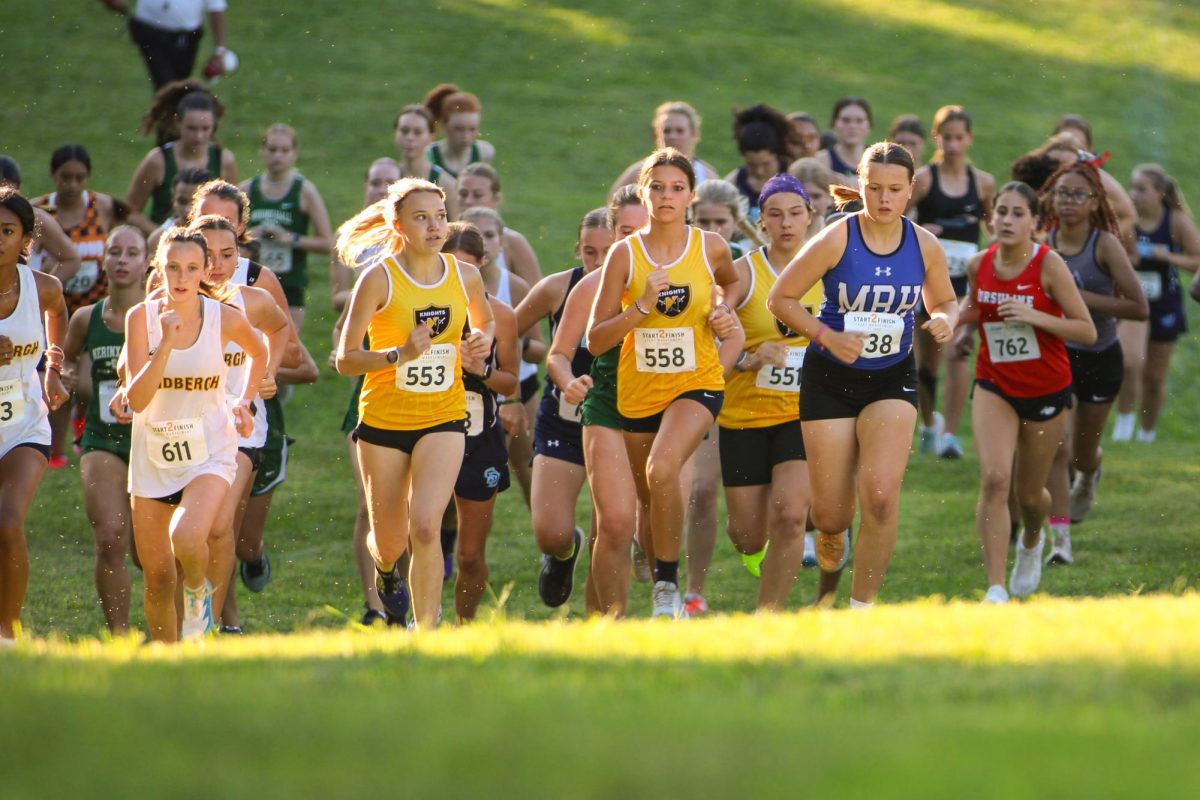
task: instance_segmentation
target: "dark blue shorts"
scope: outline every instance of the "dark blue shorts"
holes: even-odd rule
[[[535,419],[533,448],[535,455],[540,455],[583,466],[582,425],[562,419],[559,415],[557,398],[543,397]]]
[[[483,503],[510,486],[506,437],[503,427],[498,421],[479,436],[467,439],[465,454],[455,486],[455,496]]]
[[[1173,343],[1188,330],[1186,313],[1184,307],[1184,296],[1182,287],[1177,274],[1173,269],[1170,278],[1164,282],[1161,296],[1157,299],[1149,302],[1149,338],[1151,342]]]

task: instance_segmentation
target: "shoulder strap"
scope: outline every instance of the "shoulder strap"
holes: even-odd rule
[[[262,265],[254,261],[249,261],[247,267],[247,271],[246,286],[254,286],[257,282],[263,269]]]

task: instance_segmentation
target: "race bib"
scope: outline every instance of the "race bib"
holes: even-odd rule
[[[479,392],[467,391],[465,395],[466,401],[466,436],[471,437],[476,437],[482,434],[484,429],[484,398]]]
[[[997,321],[984,323],[984,332],[988,345],[990,357],[993,363],[1004,363],[1036,360],[1041,358],[1039,345],[1034,328],[1027,323]]]
[[[20,420],[24,413],[25,400],[23,392],[22,381],[18,379],[6,381],[0,381],[0,427],[12,424]]]
[[[457,354],[454,344],[435,344],[415,360],[397,366],[396,381],[397,388],[406,391],[421,393],[431,393],[447,391],[454,383]]]
[[[163,469],[175,469],[197,465],[207,460],[209,456],[201,418],[189,418],[147,424],[147,447],[150,460],[153,465]]]
[[[80,295],[90,291],[95,285],[99,277],[100,270],[99,263],[95,259],[82,260],[79,270],[63,285],[63,294]]]
[[[765,365],[757,371],[756,388],[787,392],[799,392],[801,383],[801,373],[806,350],[802,348],[788,348],[784,367]]]
[[[260,243],[260,254],[261,263],[277,275],[290,273],[293,267],[293,247],[289,244],[281,244],[272,240],[262,239]]]
[[[100,421],[107,424],[115,424],[119,422],[110,408],[111,401],[118,391],[118,383],[114,380],[102,381],[98,384],[97,391],[99,414]]]
[[[581,408],[579,404],[574,404],[567,401],[564,392],[558,391],[558,413],[561,419],[579,424],[581,421]]]
[[[904,332],[904,320],[899,314],[867,312],[849,312],[845,314],[844,331],[849,332],[860,332],[869,334],[859,358],[881,358],[899,354]]]
[[[1162,295],[1162,274],[1156,271],[1137,271],[1136,274],[1143,291],[1148,301],[1155,301],[1160,299]]]
[[[677,373],[695,371],[696,365],[694,329],[688,328],[646,329],[640,328],[635,330],[635,358],[637,372],[660,373]]]
[[[966,277],[968,273],[967,265],[971,258],[978,253],[978,246],[974,243],[944,239],[938,239],[946,257],[949,275],[952,279]]]

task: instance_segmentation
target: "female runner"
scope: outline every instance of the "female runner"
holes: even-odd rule
[[[817,119],[807,112],[800,111],[787,114],[790,129],[787,144],[787,153],[789,161],[793,162],[800,159],[815,157],[821,148],[821,132]]]
[[[442,188],[446,196],[447,212],[451,218],[457,218],[459,213],[457,181],[447,170],[433,163],[427,155],[434,141],[433,137],[436,124],[434,116],[426,106],[419,104],[410,104],[402,108],[394,123],[394,143],[401,156],[401,177],[424,178]]]
[[[367,543],[375,562],[380,599],[388,612],[398,617],[402,578],[396,566],[401,554],[411,545],[412,608],[417,629],[433,628],[438,620],[444,567],[439,540],[439,523],[453,493],[465,449],[466,400],[461,377],[460,344],[463,324],[469,321],[472,329],[463,346],[473,359],[484,359],[490,354],[495,321],[478,270],[439,253],[448,233],[442,189],[422,179],[403,179],[391,185],[387,197],[363,210],[339,229],[338,252],[344,263],[356,263],[374,246],[393,254],[368,267],[354,288],[337,355],[337,371],[347,375],[364,374],[356,436],[371,525]],[[364,336],[369,336],[371,350],[363,347]]]
[[[429,145],[428,156],[432,164],[446,171],[453,177],[457,178],[463,168],[472,163],[494,161],[496,149],[490,143],[479,138],[479,132],[483,107],[475,95],[462,91],[454,84],[441,84],[430,91],[422,101],[446,137]]]
[[[687,226],[685,216],[696,186],[690,160],[685,154],[669,148],[657,151],[645,161],[638,184],[640,196],[650,213],[649,226],[609,251],[593,309],[587,348],[596,354],[621,345],[618,367],[618,406],[639,495],[650,503],[656,581],[653,593],[654,616],[681,617],[684,612],[678,588],[679,557],[685,506],[678,476],[716,418],[723,397],[724,375],[741,349],[744,334],[723,298],[739,294],[739,280],[722,237]],[[719,353],[715,337],[722,339]]]
[[[926,144],[926,130],[920,119],[916,115],[910,114],[902,114],[894,119],[889,128],[887,139],[904,147],[910,152],[915,163],[921,163]]]
[[[169,86],[159,91],[146,117],[143,129],[148,130],[158,121],[171,114],[178,119],[178,138],[156,147],[145,156],[135,171],[126,194],[125,203],[129,209],[129,221],[149,234],[170,215],[172,208],[171,190],[175,173],[188,168],[205,168],[229,182],[236,183],[237,168],[234,153],[213,141],[223,108],[212,94],[204,91],[193,91],[177,98]],[[147,200],[152,200],[148,215],[143,213]]]
[[[787,140],[790,133],[790,126],[786,117],[770,106],[760,104],[749,108],[734,110],[733,135],[744,164],[725,176],[725,180],[735,185],[748,202],[747,218],[753,223],[759,219],[759,192],[771,177],[786,170],[789,162],[787,154]]]
[[[579,403],[570,403],[554,380],[548,380],[537,414],[534,429],[534,449],[531,504],[534,535],[542,554],[542,568],[539,579],[539,594],[544,604],[553,608],[567,603],[573,589],[574,569],[583,541],[582,531],[575,525],[577,503],[586,475]],[[561,322],[567,297],[583,278],[601,267],[613,240],[607,209],[599,208],[585,215],[578,229],[577,250],[582,265],[546,277],[534,287],[516,309],[517,329],[522,333],[548,317],[553,339]],[[569,363],[570,375],[587,375],[593,359],[586,348],[578,347]],[[594,524],[590,541],[596,538]]]
[[[790,174],[800,179],[806,190],[813,212],[807,236],[812,239],[825,225],[826,217],[834,207],[830,187],[839,179],[816,158],[805,158],[794,162],[787,168]]]
[[[1080,161],[1061,167],[1047,182],[1043,225],[1049,232],[1046,242],[1064,258],[1091,313],[1097,336],[1093,345],[1068,344],[1074,393],[1080,404],[1070,416],[1063,442],[1058,450],[1048,486],[1053,497],[1050,524],[1054,539],[1049,562],[1071,564],[1070,523],[1083,521],[1091,510],[1101,469],[1102,455],[1100,444],[1110,410],[1120,390],[1123,376],[1123,360],[1116,328],[1118,319],[1146,320],[1149,306],[1119,237],[1120,232],[1096,166]],[[1073,467],[1075,477],[1072,484],[1068,474]]]
[[[324,201],[314,184],[294,170],[298,154],[298,144],[295,132],[290,126],[278,123],[269,126],[263,136],[260,153],[266,165],[266,171],[243,183],[240,188],[249,198],[248,234],[260,243],[258,260],[278,277],[288,301],[290,315],[298,333],[302,328],[308,283],[307,260],[309,253],[329,253],[332,243],[332,228]]]
[[[109,407],[120,381],[116,364],[125,342],[124,321],[129,310],[144,300],[144,283],[148,261],[145,236],[133,225],[120,225],[109,234],[103,263],[108,296],[98,302],[78,309],[71,317],[64,346],[65,360],[88,372],[91,384],[81,443],[80,469],[85,511],[94,531],[96,548],[95,583],[108,630],[116,636],[128,631],[131,585],[125,557],[131,549],[131,514],[127,479],[130,442],[130,424],[115,415]]]
[[[204,278],[209,254],[203,235],[176,228],[164,235],[155,258],[155,275],[163,288],[159,296],[135,305],[126,316],[125,332],[129,381],[124,397],[133,414],[129,476],[135,541],[145,580],[145,611],[152,640],[169,642],[204,636],[213,626],[212,585],[207,579],[210,531],[236,473],[237,435],[249,435],[253,425],[250,408],[266,368],[266,349],[240,310],[211,298]],[[224,385],[226,377],[225,349],[231,342],[240,346],[249,359],[248,378],[238,400],[230,407]],[[183,574],[183,609],[182,632],[177,626],[175,598],[177,561]]]
[[[32,243],[36,220],[32,205],[13,187],[0,187],[0,640],[15,639],[28,582],[29,560],[24,531],[24,519],[47,465],[51,440],[47,405],[56,410],[69,396],[61,381],[63,354],[60,343],[65,339],[68,318],[59,280],[18,263]],[[39,377],[37,367],[44,356],[46,365],[43,376]]]
[[[903,217],[913,187],[914,163],[905,147],[882,141],[865,150],[858,169],[860,191],[838,186],[833,192],[840,205],[861,199],[865,209],[838,220],[813,239],[782,273],[768,296],[768,308],[786,327],[811,340],[802,369],[801,419],[813,493],[812,520],[817,529],[817,558],[822,569],[829,573],[844,566],[849,550],[847,531],[853,519],[857,497],[861,512],[850,607],[870,607],[878,594],[896,541],[900,490],[916,417],[916,374],[911,352],[915,310],[922,297],[931,314],[924,326],[940,344],[949,341],[958,312],[943,253],[934,236]],[[818,318],[805,307],[802,300],[818,281],[823,282],[824,301]]]
[[[1024,183],[1009,182],[997,192],[991,224],[997,242],[968,262],[969,291],[961,303],[959,342],[971,336],[971,324],[976,322],[981,340],[972,405],[973,426],[980,463],[981,485],[976,514],[988,585],[985,602],[1005,603],[1011,595],[1025,597],[1038,587],[1042,565],[1039,556],[1050,499],[1046,484],[1071,406],[1071,372],[1064,339],[1087,346],[1095,341],[1096,331],[1069,269],[1058,254],[1034,240],[1039,216],[1037,194]],[[1014,487],[1024,526],[1007,592],[1004,586],[1011,527],[1009,496]]]
[[[982,223],[990,217],[995,181],[991,175],[971,165],[967,153],[973,141],[972,119],[966,110],[960,106],[942,106],[933,118],[933,134],[936,150],[930,163],[917,170],[914,192],[908,210],[915,209],[918,222],[937,237],[945,252],[952,284],[958,297],[965,296],[967,289],[966,267],[968,262],[978,251]],[[968,348],[948,348],[944,419],[936,411],[938,376],[942,351],[923,328],[918,331],[914,349],[917,361],[919,408],[922,417],[920,447],[922,453],[936,453],[944,458],[957,459],[963,456],[958,430],[968,391]],[[918,312],[919,321],[924,321],[924,310]],[[959,350],[967,350],[966,357]]]
[[[831,129],[837,138],[836,144],[831,148],[819,151],[816,157],[822,164],[836,174],[849,178],[854,182],[858,177],[856,166],[860,164],[872,123],[872,113],[870,105],[864,98],[854,97],[843,97],[835,103],[831,118]]]
[[[1138,252],[1137,274],[1149,303],[1149,324],[1124,320],[1118,326],[1124,357],[1125,379],[1117,402],[1118,410],[1113,433],[1113,441],[1129,441],[1136,426],[1138,442],[1153,442],[1164,401],[1167,375],[1177,340],[1188,329],[1178,268],[1195,273],[1200,265],[1200,238],[1184,198],[1174,179],[1158,164],[1141,164],[1133,170],[1130,195],[1138,214],[1137,226]]]
[[[759,233],[747,217],[749,207],[748,202],[735,185],[726,180],[712,179],[697,184],[695,198],[691,206],[691,218],[694,225],[704,230],[717,233],[725,240],[734,258],[740,258],[748,248],[761,245]]]
[[[499,212],[503,200],[499,176],[494,166],[484,163],[473,163],[464,168],[458,177],[458,193],[459,207],[462,212],[474,207],[485,207]],[[498,263],[501,269],[518,275],[531,287],[543,278],[536,254],[526,238],[514,229],[503,227],[502,247]]]
[[[40,271],[45,254],[50,256],[55,267],[50,272],[73,276],[81,266],[78,252],[71,240],[51,214],[44,209],[34,205],[34,218],[33,239],[26,255],[26,264],[32,268]],[[0,156],[0,187],[10,187],[15,190],[21,190],[22,175],[18,164],[8,156]]]
[[[147,252],[152,253],[156,251],[158,241],[165,232],[175,226],[186,226],[194,194],[200,186],[213,180],[218,176],[203,168],[181,170],[175,176],[172,182],[172,200],[173,206],[172,215],[167,219],[147,237]]]
[[[656,109],[652,120],[653,146],[657,149],[673,147],[691,158],[697,184],[720,177],[718,171],[708,163],[695,156],[695,149],[700,140],[701,126],[701,117],[694,107],[684,101],[670,101],[660,104]],[[623,186],[636,185],[644,160],[639,160],[628,166],[609,191],[610,198]]]

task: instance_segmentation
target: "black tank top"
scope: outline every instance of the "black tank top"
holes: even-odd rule
[[[498,409],[499,398],[495,392],[490,389],[480,377],[464,370],[462,371],[464,391],[476,393],[483,398],[483,424],[477,437],[468,437],[469,442],[481,439],[499,424]],[[493,370],[498,366],[497,357],[497,345],[493,339],[492,348],[487,363],[491,365]],[[470,326],[468,322],[464,323],[463,334],[464,339],[470,332]]]
[[[1179,252],[1174,243],[1171,231],[1172,213],[1170,208],[1166,209],[1161,222],[1153,231],[1148,232],[1137,226],[1135,230],[1140,252],[1146,249],[1145,246],[1161,245],[1173,252]],[[1162,275],[1165,280],[1174,269],[1169,263],[1146,257],[1141,257],[1137,265],[1137,271],[1155,271]]]
[[[917,209],[920,223],[938,224],[943,229],[938,238],[974,243],[979,243],[982,208],[979,198],[974,169],[968,166],[968,189],[965,195],[952,197],[945,194],[940,184],[939,165],[930,163],[931,186],[927,195],[918,202]]]
[[[585,275],[582,265],[572,269],[562,303],[550,318],[551,340],[554,336],[560,324],[566,301],[573,289]],[[578,377],[590,373],[593,357],[586,347],[581,343],[577,348],[571,363],[572,374]],[[557,403],[560,393],[553,381],[547,379],[543,394],[544,398],[550,399]]]

